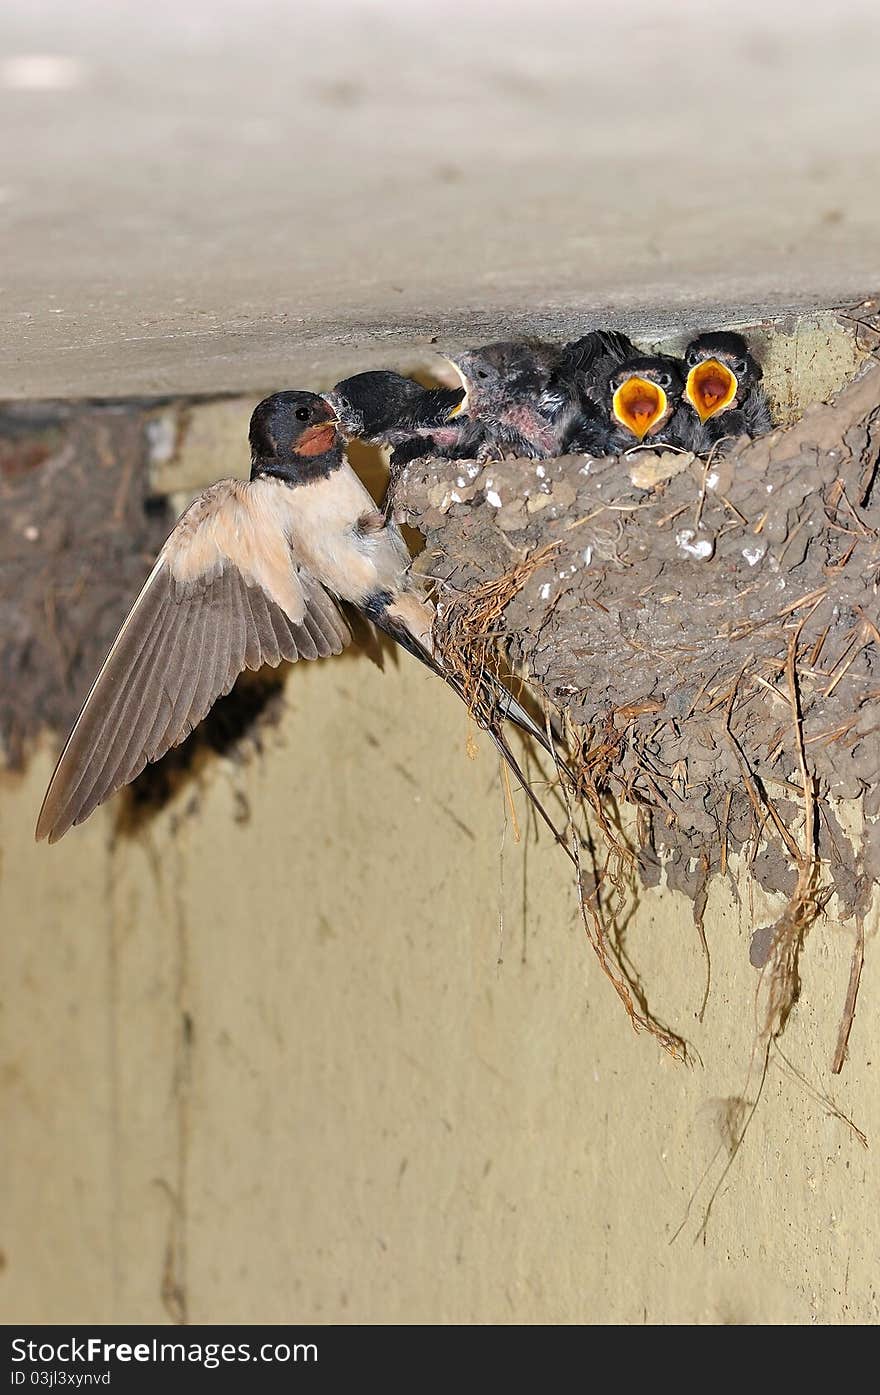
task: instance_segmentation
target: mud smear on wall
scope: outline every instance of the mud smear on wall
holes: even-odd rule
[[[10,766],[20,765],[30,739],[46,728],[67,732],[129,606],[143,582],[172,523],[165,500],[150,497],[147,473],[146,412],[132,405],[38,404],[4,407],[0,413],[0,555],[3,583],[0,592],[0,737]]]

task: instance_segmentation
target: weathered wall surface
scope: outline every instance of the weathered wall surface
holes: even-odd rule
[[[703,1185],[681,1237],[669,1244],[708,1165],[713,1182],[726,1155],[728,1100],[744,1091],[755,1030],[747,932],[766,907],[716,887],[706,921],[713,981],[704,1023],[696,1021],[706,973],[688,902],[671,893],[644,893],[626,943],[656,1011],[690,1038],[702,1058],[691,1068],[672,1063],[649,1037],[636,1037],[585,944],[565,861],[545,839],[514,845],[492,752],[465,755],[466,719],[455,700],[406,659],[383,675],[365,660],[348,657],[291,672],[283,724],[268,734],[266,756],[243,765],[215,759],[135,841],[114,835],[113,805],[53,849],[32,844],[32,824],[50,765],[48,752],[0,785],[4,1167],[0,1309],[5,1321],[138,1321],[187,1316],[191,1321],[740,1322],[874,1321],[877,1317],[877,1159],[776,1060],[750,1131],[714,1206],[706,1242],[693,1243],[709,1192]],[[868,927],[867,959],[848,1063],[839,1080],[828,1075],[848,977],[853,930],[830,919],[811,930],[804,955],[804,993],[782,1045],[810,1083],[826,1088],[876,1144],[880,1120],[874,1028],[880,994],[875,923]]]

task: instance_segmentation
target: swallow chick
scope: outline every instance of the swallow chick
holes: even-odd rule
[[[559,358],[559,348],[546,344],[499,342],[453,356],[449,360],[459,373],[466,393],[460,409],[468,425],[454,456],[481,460],[500,459],[506,455],[527,458],[547,458],[559,453],[564,428],[559,410],[552,396],[544,399]]]
[[[325,397],[336,413],[340,431],[345,439],[359,439],[372,444],[395,446],[414,437],[437,435],[442,442],[444,428],[449,427],[449,445],[456,444],[462,430],[452,425],[465,397],[464,388],[426,388],[414,380],[390,371],[376,370],[360,373],[339,382]]]
[[[627,360],[638,357],[639,351],[624,332],[612,330],[596,330],[589,333],[563,347],[542,400],[559,414],[572,405],[589,413],[592,407],[602,407],[604,387],[611,372]]]
[[[343,380],[324,396],[336,413],[341,433],[346,440],[357,440],[392,448],[386,506],[390,504],[396,482],[407,461],[437,454],[454,453],[464,438],[469,426],[459,413],[465,395],[464,388],[425,388],[414,380],[391,371],[375,370],[361,373]]]
[[[433,607],[411,569],[411,556],[398,526],[383,517],[346,459],[334,409],[316,393],[278,392],[257,405],[250,422],[251,469],[249,481],[222,480],[201,493],[175,526],[109,652],[59,758],[39,815],[35,836],[55,842],[120,787],[186,737],[245,669],[339,654],[352,637],[337,603],[346,601],[464,695],[433,654]],[[506,689],[498,691],[498,709],[550,749],[548,739]],[[499,729],[487,728],[533,803],[539,807]],[[538,808],[559,841],[550,817]]]
[[[676,415],[675,430],[680,443],[697,454],[704,454],[725,437],[735,438],[745,434],[756,438],[772,429],[773,424],[767,399],[760,385],[762,370],[741,335],[727,331],[702,333],[686,347],[684,358],[685,378],[681,406]]]
[[[595,436],[595,429],[587,425],[607,418],[605,407],[605,391],[610,374],[623,363],[639,356],[639,351],[626,334],[613,330],[593,331],[564,346],[542,401],[550,405],[555,419],[562,423],[560,453],[576,450],[575,442],[586,434]]]
[[[594,413],[586,414],[572,432],[566,448],[571,451],[586,452],[597,456],[620,454],[638,445],[657,446],[673,443],[671,424],[679,404],[683,384],[680,369],[676,360],[666,355],[630,357],[607,374],[603,388],[598,395],[601,404]]]

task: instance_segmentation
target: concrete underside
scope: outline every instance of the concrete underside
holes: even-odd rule
[[[575,0],[528,3],[284,3],[195,0],[157,12],[131,2],[48,3],[4,7],[0,99],[0,396],[165,394],[321,384],[332,371],[414,360],[433,348],[525,330],[562,334],[608,320],[648,333],[856,300],[880,287],[880,85],[876,80],[878,17],[874,0],[848,0],[830,12],[787,0],[722,7],[682,0],[671,9],[641,0],[617,8]]]

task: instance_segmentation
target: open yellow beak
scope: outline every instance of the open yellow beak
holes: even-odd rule
[[[667,394],[656,384],[645,378],[634,376],[625,380],[615,392],[612,401],[612,410],[615,418],[636,436],[639,441],[665,416],[668,406]]]
[[[688,375],[684,394],[703,422],[717,413],[726,409],[736,397],[738,386],[737,378],[730,369],[716,359],[708,359],[696,365]]]
[[[468,410],[469,391],[468,382],[464,374],[456,362],[444,354],[438,355],[453,368],[459,380],[460,385],[464,390],[464,396],[460,402],[449,411],[448,419]]]

